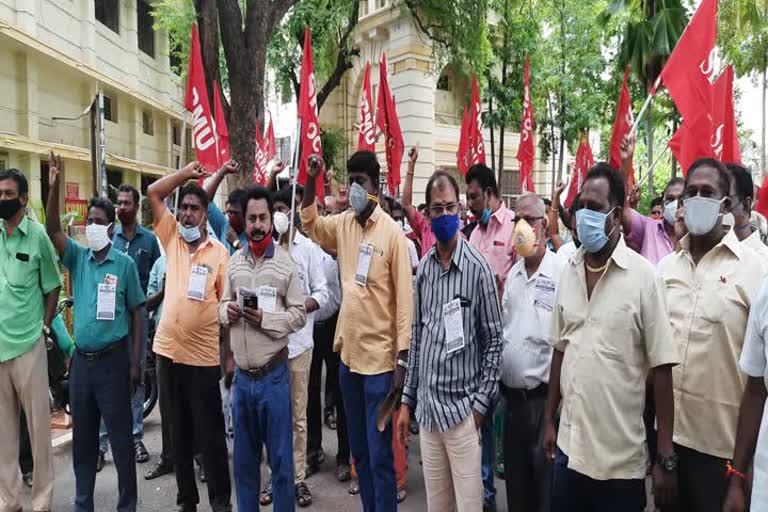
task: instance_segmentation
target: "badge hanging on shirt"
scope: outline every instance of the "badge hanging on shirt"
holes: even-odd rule
[[[374,248],[372,243],[361,243],[357,270],[355,276],[355,283],[361,286],[366,286],[373,252]]]
[[[461,300],[457,298],[443,305],[443,318],[445,333],[446,350],[448,354],[463,349],[465,345],[465,340],[463,326],[463,320]]]
[[[116,285],[101,283],[98,284],[97,297],[97,310],[96,319],[111,321],[115,319],[116,291]]]
[[[536,281],[535,285],[534,306],[548,312],[552,312],[555,298],[555,283],[548,278],[539,276]]]
[[[187,293],[187,298],[195,300],[202,301],[205,299],[205,292],[208,270],[205,266],[196,265],[192,267],[190,276],[189,287]]]

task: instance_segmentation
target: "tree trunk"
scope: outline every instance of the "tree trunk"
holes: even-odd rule
[[[557,181],[558,183],[557,164],[558,151],[555,142],[555,131],[554,116],[550,94],[548,92],[547,97],[548,113],[550,120],[550,141],[552,165],[551,176],[552,174],[551,192],[551,196],[554,197]]]
[[[653,100],[651,100],[648,107],[646,116],[647,136],[648,177],[647,179],[648,191],[650,197],[654,197],[654,188],[653,173],[654,171],[652,167],[653,159]]]
[[[498,184],[500,188],[503,176],[504,168],[504,163],[505,141],[504,142],[505,135],[504,133],[505,129],[505,125],[502,123],[499,128],[499,145],[498,168],[497,172],[498,178]]]
[[[760,174],[765,176],[766,170],[766,97],[768,85],[768,54],[764,56],[762,80],[761,129],[761,165]]]
[[[213,95],[213,81],[220,81],[219,56],[219,21],[216,0],[195,0],[194,2],[197,22],[199,31],[200,43],[203,65],[205,73],[208,96],[212,101]],[[226,117],[229,118],[229,107],[226,97],[221,95]]]

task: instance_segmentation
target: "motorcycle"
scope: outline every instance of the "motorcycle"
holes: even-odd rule
[[[150,317],[148,328],[148,340],[145,361],[144,373],[143,377],[145,394],[143,406],[143,418],[147,418],[152,412],[158,401],[158,390],[155,357],[152,347],[155,333],[155,321]]]

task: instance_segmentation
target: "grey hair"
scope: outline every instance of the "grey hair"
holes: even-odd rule
[[[521,195],[517,200],[516,204],[519,205],[524,201],[527,200],[533,201],[538,209],[541,216],[545,216],[546,211],[546,207],[544,202],[541,197],[534,193],[529,192]]]

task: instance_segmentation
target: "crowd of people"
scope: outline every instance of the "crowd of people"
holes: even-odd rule
[[[152,183],[146,191],[154,224],[151,232],[139,225],[140,193],[129,184],[119,187],[115,206],[106,198],[93,198],[88,205],[84,245],[64,234],[58,211],[63,160],[51,153],[45,227],[25,215],[30,193],[25,175],[13,169],[0,172],[0,459],[0,512],[20,511],[20,474],[31,489],[34,511],[51,510],[54,481],[46,352],[62,283],[60,265],[67,270],[74,301],[74,344],[70,345],[69,404],[73,427],[74,511],[93,512],[95,483],[109,445],[118,477],[118,511],[137,510],[137,464],[151,459],[142,439],[143,365],[148,345],[155,353],[162,425],[162,450],[145,479],[175,473],[178,511],[198,510],[198,478],[206,482],[212,511],[231,511],[233,475],[238,511],[253,511],[270,504],[280,512],[313,505],[308,479],[324,464],[323,423],[335,429],[338,443],[335,477],[360,498],[364,512],[394,511],[406,497],[407,448],[418,434],[427,510],[470,512],[497,510],[495,476],[504,477],[507,511],[645,511],[649,481],[655,506],[661,511],[738,512],[768,512],[768,416],[764,414],[768,376],[768,251],[765,219],[755,211],[755,189],[748,169],[710,159],[696,160],[684,178],[672,179],[646,216],[637,211],[638,190],[624,187],[635,144],[629,137],[622,145],[622,169],[599,163],[589,170],[573,203],[561,206],[562,183],[549,200],[527,192],[506,206],[493,172],[481,163],[470,168],[461,187],[451,174],[437,170],[427,181],[422,206],[412,204],[418,147],[411,148],[402,198],[387,197],[380,188],[381,169],[376,154],[358,150],[347,162],[348,184],[337,193],[317,189],[317,176],[327,172],[321,156],[308,159],[306,185],[278,184],[284,165],[277,163],[267,185],[231,190],[223,212],[212,202],[220,184],[241,167],[231,160],[210,177],[196,161]],[[21,473],[17,464],[25,426],[29,445]],[[233,434],[231,474],[227,437]],[[261,481],[263,454],[270,476]]]

